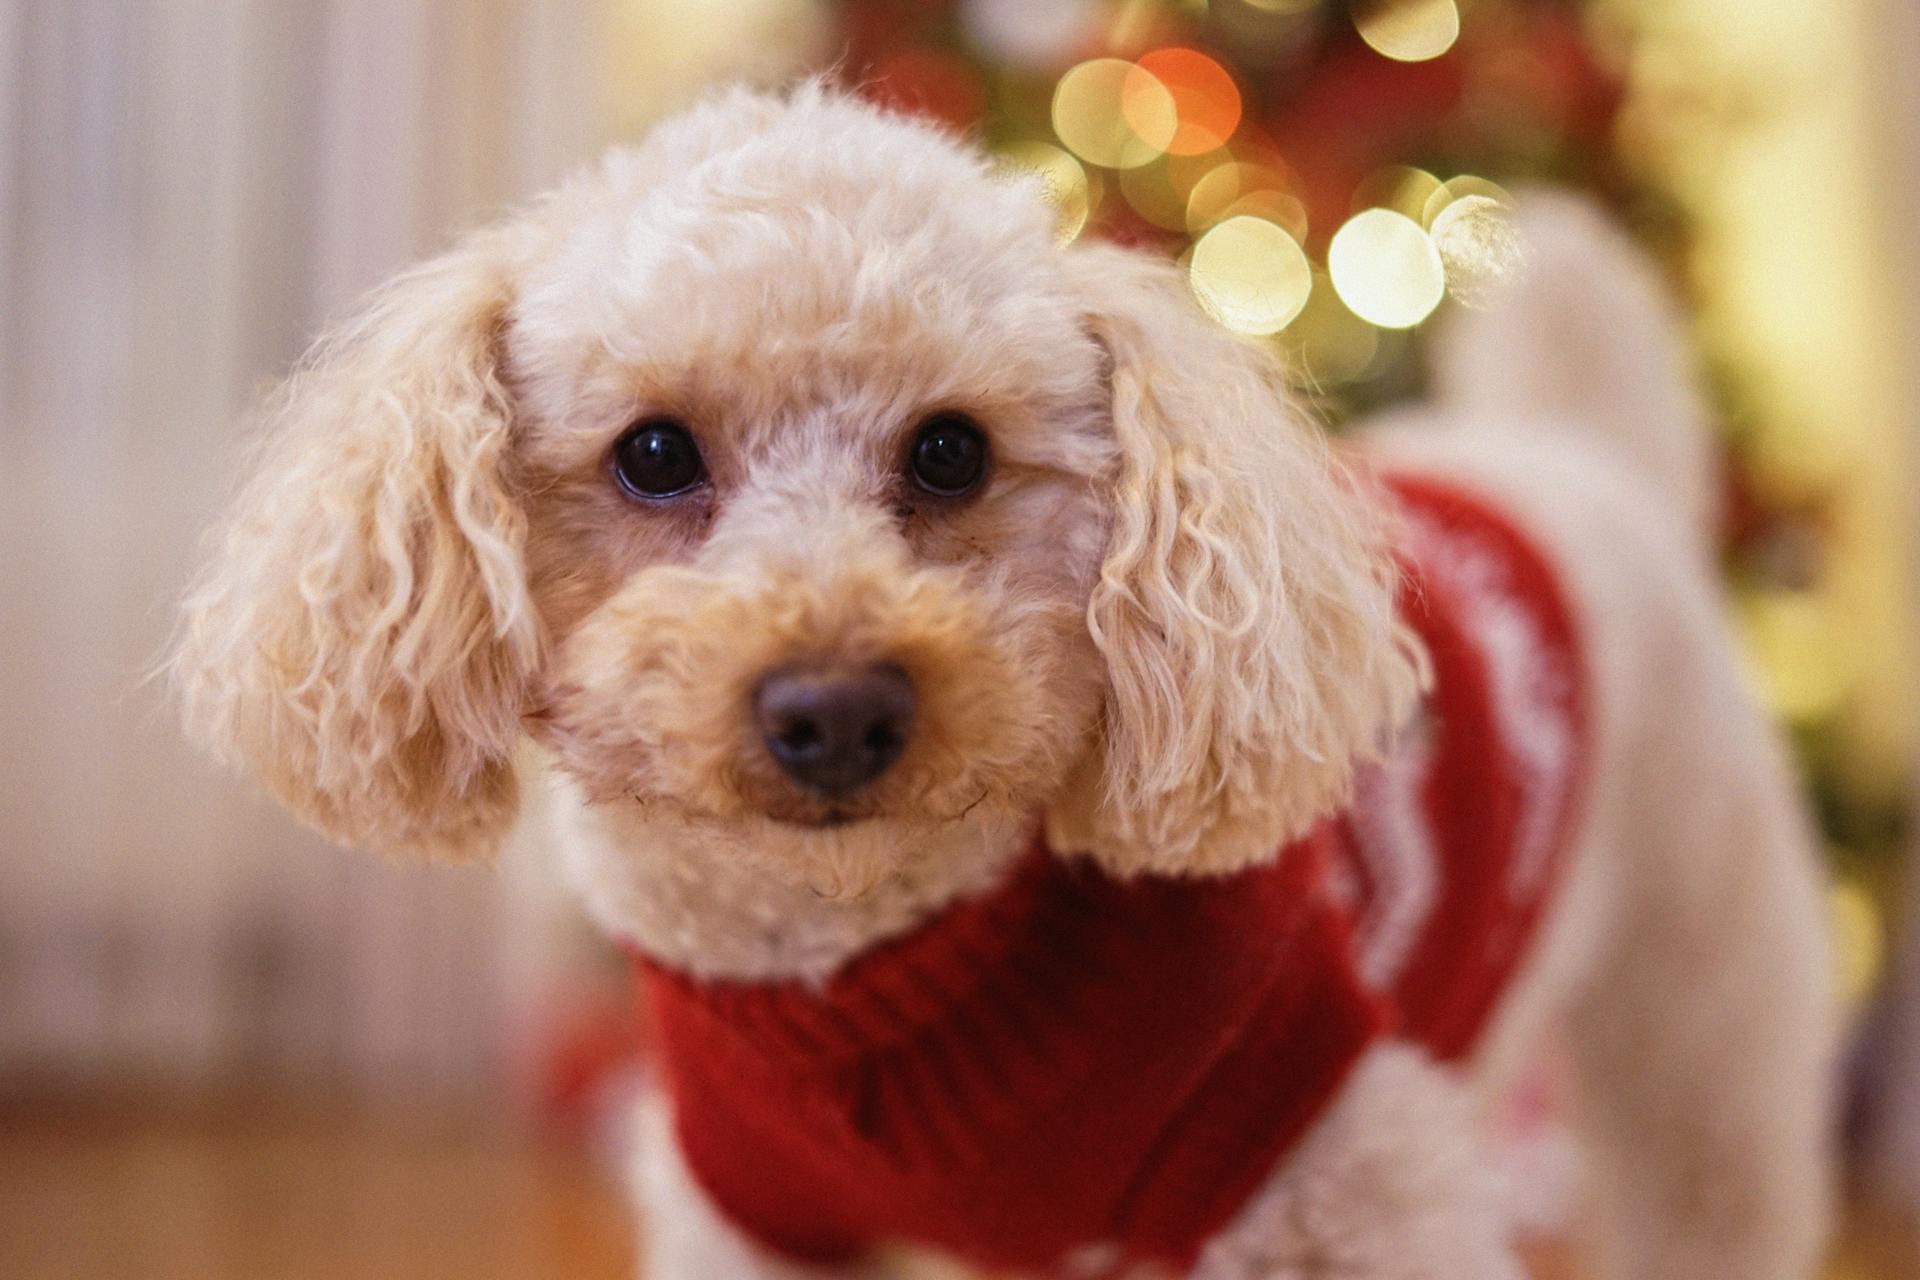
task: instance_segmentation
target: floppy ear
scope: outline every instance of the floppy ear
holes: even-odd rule
[[[1345,800],[1355,763],[1376,751],[1410,706],[1421,683],[1421,662],[1394,609],[1395,573],[1360,481],[1346,473],[1291,401],[1271,355],[1227,333],[1199,310],[1176,266],[1117,249],[1082,246],[1066,251],[1066,268],[1110,364],[1111,422],[1119,453],[1110,484],[1111,530],[1104,562],[1088,606],[1088,626],[1107,667],[1103,736],[1049,819],[1055,848],[1092,853],[1117,872],[1225,872],[1262,860]]]
[[[517,811],[513,763],[526,689],[542,646],[523,575],[524,520],[502,470],[510,432],[510,403],[495,362],[520,231],[504,226],[482,232],[384,287],[353,322],[320,343],[268,404],[249,479],[218,535],[210,564],[185,602],[182,633],[171,667],[189,731],[225,759],[245,762],[299,816],[335,839],[388,850],[458,855],[491,851]]]

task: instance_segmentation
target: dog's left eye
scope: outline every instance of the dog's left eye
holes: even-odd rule
[[[957,497],[975,489],[985,472],[988,456],[987,440],[978,426],[966,415],[949,410],[932,414],[922,422],[910,447],[908,461],[911,478],[923,490],[941,497]]]
[[[705,470],[698,446],[684,425],[674,419],[658,418],[643,421],[630,428],[615,445],[612,458],[614,472],[622,488],[634,496],[653,499],[672,497],[691,490],[704,478]]]

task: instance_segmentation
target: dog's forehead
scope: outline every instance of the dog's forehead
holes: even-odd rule
[[[556,251],[523,289],[519,312],[526,331],[567,337],[583,358],[662,370],[758,372],[792,388],[873,374],[903,353],[911,353],[911,374],[934,382],[988,384],[1044,375],[1034,365],[1078,327],[1078,312],[1060,287],[1050,211],[1038,186],[997,175],[977,154],[928,130],[848,104],[828,101],[784,108],[705,152],[677,132],[610,162],[594,208],[567,228]]]
[[[1050,259],[1052,218],[1038,182],[994,170],[979,151],[924,124],[883,114],[864,104],[832,95],[804,94],[785,102],[722,102],[674,121],[637,149],[609,157],[608,186],[628,195],[628,208],[614,210],[623,249],[636,268],[661,259],[685,270],[703,256],[755,271],[798,249],[817,267],[846,266],[862,250],[865,267],[894,257],[904,264],[961,272],[991,262],[1012,270],[1034,270]],[[914,261],[936,248],[942,257],[936,264]]]

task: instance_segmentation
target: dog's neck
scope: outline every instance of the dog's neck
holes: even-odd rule
[[[1005,813],[971,815],[964,821],[923,826],[873,821],[827,832],[805,831],[764,820],[692,819],[630,800],[592,805],[560,779],[555,814],[565,864],[592,917],[610,934],[667,966],[704,980],[823,982],[849,960],[886,938],[902,934],[950,903],[992,887],[1031,844],[1032,820]]]

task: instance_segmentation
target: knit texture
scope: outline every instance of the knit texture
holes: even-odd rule
[[[1325,1110],[1364,1051],[1386,1034],[1418,1041],[1444,1061],[1468,1051],[1524,952],[1557,881],[1569,840],[1588,733],[1582,667],[1571,616],[1546,563],[1509,524],[1469,496],[1423,480],[1389,478],[1403,512],[1401,608],[1432,654],[1436,686],[1423,715],[1387,762],[1360,779],[1354,805],[1261,866],[1226,878],[1111,880],[1089,863],[1037,847],[1000,886],[855,959],[825,984],[698,982],[640,959],[679,1139],[690,1169],[724,1214],[767,1247],[805,1262],[846,1262],[881,1240],[931,1245],[983,1267],[1086,1272],[1095,1261],[1149,1260],[1186,1268]]]

